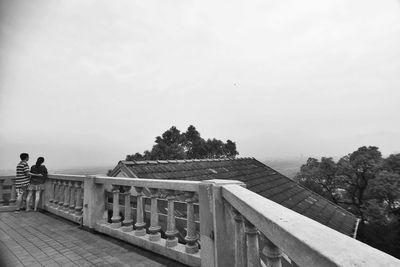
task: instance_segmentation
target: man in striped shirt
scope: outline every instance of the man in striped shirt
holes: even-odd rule
[[[16,202],[16,212],[20,211],[23,196],[30,182],[30,170],[27,162],[29,159],[29,155],[26,153],[21,153],[20,156],[21,162],[17,165],[16,170],[16,174],[15,181],[17,197]]]

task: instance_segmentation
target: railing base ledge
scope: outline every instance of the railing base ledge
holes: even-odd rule
[[[181,244],[178,244],[174,247],[166,247],[166,239],[161,239],[158,241],[149,241],[149,237],[148,233],[143,236],[136,236],[133,231],[129,232],[125,232],[120,228],[115,229],[111,227],[111,224],[107,223],[97,223],[95,226],[95,230],[110,236],[118,239],[123,240],[129,243],[151,251],[182,263],[187,265],[196,267],[201,265],[200,252],[193,254],[189,254],[185,252],[185,245]]]
[[[0,206],[0,212],[6,212],[15,211],[16,207],[15,205],[11,205],[9,206]]]
[[[82,216],[77,216],[76,214],[72,214],[68,212],[66,212],[60,209],[47,205],[45,205],[43,209],[58,216],[62,217],[66,219],[74,222],[80,224],[82,219]]]

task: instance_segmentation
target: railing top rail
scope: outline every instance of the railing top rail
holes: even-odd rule
[[[199,192],[199,184],[202,182],[194,181],[172,180],[149,179],[135,178],[106,177],[99,176],[95,176],[95,183],[110,185],[130,186],[152,188],[182,191]]]
[[[0,180],[4,180],[13,179],[15,178],[15,175],[3,175],[5,176],[0,176]]]
[[[77,175],[59,174],[50,174],[49,173],[48,178],[53,179],[66,180],[70,181],[74,181],[83,182],[85,177],[87,176],[83,175]]]
[[[227,201],[250,222],[254,225],[271,241],[280,248],[292,259],[301,266],[400,266],[400,261],[393,257],[332,229],[269,200],[238,185],[223,185],[222,190],[223,198]]]

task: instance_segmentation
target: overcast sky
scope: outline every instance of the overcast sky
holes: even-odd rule
[[[400,152],[400,1],[357,0],[297,1],[241,0],[223,1],[213,0],[79,1],[1,1],[0,15],[0,169],[14,169],[21,152],[30,152],[32,165],[38,156],[45,156],[47,167],[56,168],[77,166],[114,165],[126,155],[152,148],[155,137],[174,125],[184,132],[192,123],[204,138],[230,139],[236,142],[240,155],[261,159],[306,156],[342,156],[364,145],[378,145],[384,155]]]

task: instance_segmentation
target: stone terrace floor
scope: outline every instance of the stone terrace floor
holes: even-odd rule
[[[172,266],[183,267],[184,265],[142,249],[104,235],[100,234],[91,233],[81,229],[75,224],[47,213],[35,212],[22,212],[18,213],[8,212],[0,212],[0,266],[31,266],[121,266],[150,267]]]

